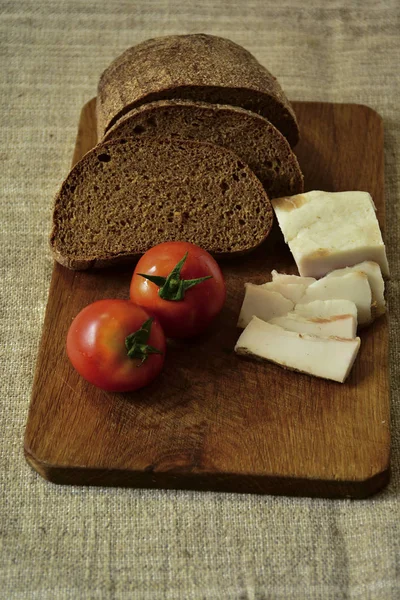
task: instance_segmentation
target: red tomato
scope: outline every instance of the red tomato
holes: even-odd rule
[[[194,336],[202,332],[222,309],[226,295],[225,283],[220,269],[217,263],[209,253],[195,245],[187,242],[165,242],[154,247],[145,253],[137,264],[130,284],[130,297],[133,302],[143,307],[151,314],[157,317],[166,335],[172,338],[184,338]]]
[[[165,352],[165,336],[158,322],[149,317],[148,313],[128,300],[108,299],[94,302],[83,309],[73,320],[67,335],[67,353],[73,366],[87,381],[105,390],[122,392],[135,390],[148,384],[157,376],[163,367]]]

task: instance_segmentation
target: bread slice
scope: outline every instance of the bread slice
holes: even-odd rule
[[[297,143],[299,136],[298,127],[294,111],[275,77],[255,59],[253,55],[242,47],[225,38],[203,34],[167,36],[148,40],[128,49],[113,62],[103,73],[98,84],[97,108],[98,140],[122,116],[132,109],[149,102],[165,99],[185,99],[238,106],[251,110],[264,116],[280,130],[292,146]]]
[[[105,134],[104,140],[108,140],[128,136],[144,137],[153,136],[194,139],[201,140],[220,145],[232,150],[247,163],[262,182],[269,197],[272,198],[292,195],[303,192],[303,177],[297,159],[285,137],[265,118],[245,109],[224,105],[218,105],[182,100],[162,100],[146,104],[127,113]]]
[[[204,142],[155,138],[120,138],[96,146],[77,163],[64,182],[55,200],[52,231],[50,241],[55,260],[72,269],[83,269],[106,266],[135,259],[156,244],[171,240],[183,240],[195,243],[218,256],[230,256],[247,252],[262,243],[271,229],[273,214],[270,202],[259,180],[245,163],[230,150]]]

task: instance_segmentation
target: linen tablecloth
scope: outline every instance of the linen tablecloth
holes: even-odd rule
[[[0,511],[1,522],[0,597],[10,599],[221,599],[400,599],[400,536],[399,269],[400,118],[399,114],[400,10],[399,0],[362,0],[326,2],[322,0],[267,2],[263,0],[232,1],[121,0],[0,1],[1,102],[1,263],[0,354],[1,358]],[[222,35],[246,47],[277,76],[290,99],[362,103],[376,109],[384,119],[388,251],[392,275],[388,288],[391,333],[392,475],[390,486],[374,497],[363,501],[311,499],[207,493],[68,487],[47,483],[27,465],[23,456],[23,438],[52,268],[48,239],[53,198],[70,165],[81,106],[95,95],[100,72],[124,49],[147,38],[160,35],[198,32]]]

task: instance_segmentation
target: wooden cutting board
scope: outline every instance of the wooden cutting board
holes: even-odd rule
[[[269,279],[272,268],[295,273],[293,261],[276,226],[264,245],[246,257],[222,264],[228,291],[226,305],[212,330],[196,341],[169,343],[164,373],[152,385],[132,394],[105,393],[86,382],[72,369],[65,352],[66,333],[73,318],[86,304],[108,297],[126,298],[133,267],[91,272],[73,272],[55,263],[37,363],[25,439],[25,455],[29,463],[47,480],[64,484],[170,488],[334,497],[367,497],[388,483],[390,439],[389,431],[388,322],[384,316],[361,334],[361,350],[348,381],[343,385],[284,370],[271,364],[252,362],[235,356],[233,349],[239,334],[236,323],[244,293],[244,281],[261,283]],[[306,190],[367,190],[373,195],[382,229],[385,213],[383,180],[383,129],[381,117],[365,106],[315,103],[294,103],[303,139],[296,150],[305,176]],[[74,158],[74,163],[96,143],[95,100],[91,100],[82,110]]]

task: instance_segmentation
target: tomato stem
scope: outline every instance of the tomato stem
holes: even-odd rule
[[[160,288],[158,294],[162,299],[170,301],[180,301],[184,299],[187,290],[212,277],[211,275],[195,279],[187,280],[181,279],[181,271],[189,253],[187,251],[182,258],[167,277],[156,276],[139,273],[138,275],[152,282]]]
[[[128,335],[125,340],[125,344],[128,356],[133,359],[142,359],[138,366],[143,364],[150,354],[163,354],[161,351],[147,344],[150,335],[153,318],[150,318],[144,322],[139,330]]]

